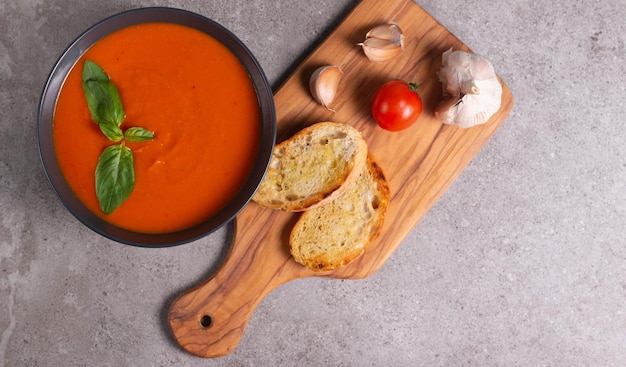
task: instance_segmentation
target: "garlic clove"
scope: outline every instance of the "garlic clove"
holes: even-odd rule
[[[366,34],[366,38],[374,38],[390,40],[395,44],[401,44],[403,41],[403,35],[402,31],[398,25],[394,23],[385,24],[379,25],[373,28]]]
[[[358,44],[362,47],[365,54],[371,61],[378,62],[386,62],[396,57],[402,53],[404,49],[404,36],[399,26],[393,23],[379,25],[373,28],[366,34],[366,38],[364,42]]]
[[[463,103],[461,98],[456,97],[452,97],[444,100],[436,107],[435,112],[435,117],[439,120],[445,124],[453,124],[454,121],[458,113],[459,104]]]
[[[391,60],[399,55],[403,52],[403,46],[393,43],[388,40],[376,38],[367,38],[361,45],[365,54],[371,61],[378,62],[386,62]]]
[[[343,75],[343,72],[339,66],[322,66],[314,71],[309,81],[309,89],[314,100],[330,111],[335,112],[328,106],[333,102],[335,98],[339,83]]]

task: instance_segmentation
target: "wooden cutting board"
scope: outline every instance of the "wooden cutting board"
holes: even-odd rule
[[[265,295],[278,286],[293,279],[314,276],[350,279],[367,277],[379,269],[417,223],[477,153],[506,118],[514,105],[510,89],[503,83],[502,108],[485,124],[468,129],[443,125],[434,118],[434,109],[440,100],[441,86],[437,78],[442,53],[450,48],[470,51],[465,45],[419,6],[409,0],[363,0],[336,29],[294,72],[275,94],[279,142],[307,125],[322,121],[335,121],[347,123],[362,131],[371,151],[379,160],[389,180],[392,196],[381,236],[354,262],[338,270],[318,273],[307,270],[289,256],[288,235],[299,214],[281,212],[263,208],[252,202],[245,207],[235,220],[235,235],[230,251],[220,269],[208,280],[180,296],[171,306],[168,317],[173,336],[184,350],[201,357],[218,357],[229,353],[236,347],[255,308]],[[383,82],[393,79],[412,81],[416,76],[425,108],[419,121],[407,130],[392,133],[380,129],[370,115],[370,105],[376,90]],[[367,31],[375,25],[395,21],[404,32],[406,49],[398,58],[383,64],[373,63],[366,58],[357,43],[362,42]],[[333,107],[336,113],[330,112],[313,101],[308,90],[308,80],[314,69],[323,65],[338,65],[345,71]]]

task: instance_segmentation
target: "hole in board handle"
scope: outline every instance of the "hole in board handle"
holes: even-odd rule
[[[200,322],[201,326],[205,328],[207,328],[211,326],[212,324],[212,319],[210,315],[205,315],[201,317]]]

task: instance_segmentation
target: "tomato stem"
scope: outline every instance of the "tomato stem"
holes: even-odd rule
[[[412,82],[407,83],[410,91],[417,93],[418,93],[418,89],[417,76],[415,76]]]

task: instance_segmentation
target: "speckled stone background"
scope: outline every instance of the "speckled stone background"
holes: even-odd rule
[[[225,256],[232,233],[232,226],[184,247],[154,250],[129,247],[105,240],[84,227],[57,201],[39,162],[35,127],[39,97],[47,76],[62,51],[88,26],[121,10],[152,5],[176,6],[209,16],[234,31],[255,53],[275,88],[358,2],[353,0],[287,1],[282,0],[176,1],[74,1],[1,0],[0,13],[0,365],[11,366],[624,366],[626,359],[626,8],[621,0],[539,1],[429,0],[418,3],[476,52],[489,57],[512,91],[516,104],[507,121],[407,238],[379,272],[365,280],[303,279],[285,284],[268,295],[257,308],[238,347],[226,357],[207,360],[191,356],[176,346],[167,329],[166,312],[174,297],[213,274]]]

